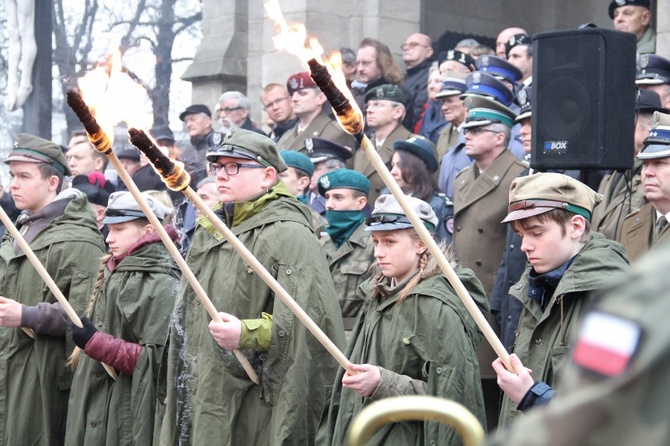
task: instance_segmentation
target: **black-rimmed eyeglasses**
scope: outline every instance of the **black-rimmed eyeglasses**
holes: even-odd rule
[[[233,162],[229,162],[224,164],[216,163],[209,163],[210,171],[211,175],[217,175],[222,168],[225,171],[227,175],[232,176],[237,175],[241,167],[248,168],[264,168],[267,167],[259,164],[243,163]]]

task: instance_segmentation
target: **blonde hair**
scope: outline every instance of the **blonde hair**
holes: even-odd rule
[[[170,209],[170,213],[166,214],[163,220],[162,225],[169,225],[173,223],[175,216],[174,205],[167,191],[163,190],[148,190],[143,192],[156,199]]]

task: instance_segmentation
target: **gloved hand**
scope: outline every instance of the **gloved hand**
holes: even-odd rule
[[[73,342],[79,347],[83,350],[85,350],[86,345],[89,341],[98,331],[88,317],[84,316],[80,318],[80,319],[84,327],[80,328],[73,323],[71,323],[71,331]]]

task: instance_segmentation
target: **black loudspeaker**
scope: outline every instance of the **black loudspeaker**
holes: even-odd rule
[[[532,140],[531,167],[538,170],[563,169],[604,169],[623,170],[633,167],[636,88],[635,84],[636,68],[636,41],[635,34],[597,28],[587,28],[565,31],[539,33],[533,36]]]

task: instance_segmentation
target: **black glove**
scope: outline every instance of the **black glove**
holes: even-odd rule
[[[80,318],[84,328],[80,328],[73,323],[71,323],[71,333],[73,341],[77,346],[84,350],[86,345],[89,341],[98,331],[88,317],[84,316]]]

